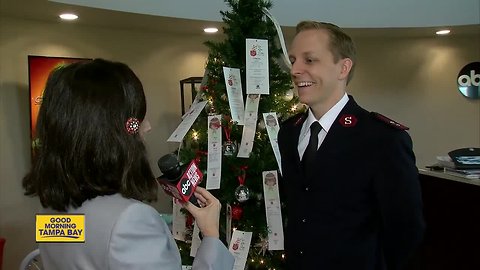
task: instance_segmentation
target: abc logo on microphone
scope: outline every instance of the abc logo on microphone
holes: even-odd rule
[[[181,171],[181,177],[177,178],[170,179],[167,177],[161,177],[157,179],[157,180],[166,193],[182,201],[189,201],[193,195],[194,192],[198,184],[202,181],[203,175],[197,164],[196,160],[192,160],[185,169]]]

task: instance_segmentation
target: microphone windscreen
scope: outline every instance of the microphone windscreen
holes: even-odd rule
[[[157,163],[160,170],[164,175],[167,179],[173,180],[176,179],[181,176],[182,173],[179,162],[176,155],[172,153],[165,155],[160,158]]]
[[[175,154],[170,153],[161,157],[158,161],[158,166],[160,170],[164,173],[173,169],[179,165],[179,162]]]

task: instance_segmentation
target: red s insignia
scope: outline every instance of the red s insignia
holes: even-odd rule
[[[353,115],[345,114],[346,115],[342,115],[339,119],[340,124],[344,127],[353,127],[355,126],[357,122],[357,118]]]

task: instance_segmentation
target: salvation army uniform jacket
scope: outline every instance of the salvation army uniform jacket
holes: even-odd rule
[[[278,136],[278,141],[281,155],[283,176],[282,180],[284,200],[287,206],[285,239],[286,257],[289,269],[344,269],[348,270],[401,269],[423,238],[424,226],[420,188],[411,139],[403,126],[381,115],[363,110],[350,95],[349,100],[331,127],[316,154],[316,166],[313,172],[303,172],[297,148],[301,128],[307,117],[307,113],[297,115],[282,123]]]
[[[57,269],[61,270],[65,269],[74,270],[86,269],[117,270],[133,270],[137,269],[148,270],[181,270],[181,258],[176,244],[168,227],[158,212],[152,207],[137,200],[124,198],[119,194],[100,196],[85,202],[77,209],[70,208],[65,214],[85,214],[85,243],[41,243],[39,247],[42,261],[46,269],[53,270]],[[233,268],[234,258],[218,238],[204,237],[198,250],[193,265],[193,269],[225,270]],[[56,213],[52,210],[47,213]]]

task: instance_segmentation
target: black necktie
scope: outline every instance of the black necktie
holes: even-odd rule
[[[322,126],[316,121],[311,124],[310,129],[310,137],[308,145],[304,153],[302,160],[303,167],[305,172],[307,172],[309,168],[313,168],[314,166],[315,160],[315,156],[317,151],[318,143],[318,135],[321,130],[322,130]]]

